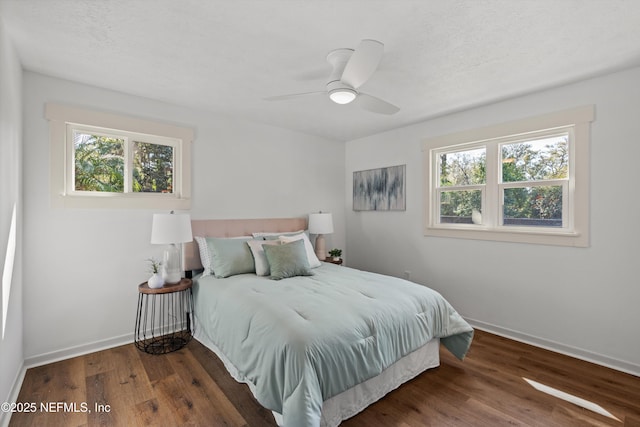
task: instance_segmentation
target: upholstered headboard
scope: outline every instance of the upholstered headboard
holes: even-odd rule
[[[193,236],[212,237],[226,237],[249,236],[255,232],[289,232],[307,229],[307,218],[270,218],[266,219],[249,219],[207,220],[191,220]],[[184,267],[186,271],[197,270],[203,268],[201,263],[198,246],[195,240],[184,244]]]

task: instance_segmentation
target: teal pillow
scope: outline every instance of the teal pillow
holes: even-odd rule
[[[274,246],[264,245],[263,247],[270,269],[271,279],[276,280],[297,276],[311,276],[313,273],[309,265],[303,240],[297,240],[292,242]]]
[[[211,259],[211,267],[216,278],[223,278],[238,274],[251,273],[255,273],[255,266],[253,256],[246,242],[253,239],[251,237],[241,238],[214,238],[208,237],[206,239]]]

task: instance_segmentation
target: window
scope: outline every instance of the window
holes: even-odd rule
[[[73,168],[69,168],[68,172],[73,174],[68,181],[71,185],[70,192],[80,195],[87,192],[110,193],[154,193],[174,195],[173,187],[176,151],[181,141],[174,139],[157,137],[126,132],[117,132],[107,129],[67,124],[68,140],[72,142],[70,152],[73,158]]]
[[[56,105],[48,103],[46,115],[50,121],[52,161],[51,170],[54,205],[66,207],[137,208],[190,209],[190,145],[194,133],[189,129],[138,119]]]
[[[589,124],[593,119],[593,107],[591,106],[478,130],[431,139],[424,142],[426,180],[428,190],[425,235],[575,246],[588,246],[588,160]]]

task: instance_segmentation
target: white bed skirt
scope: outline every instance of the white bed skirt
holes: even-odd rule
[[[368,380],[324,401],[322,410],[321,427],[337,427],[342,421],[355,415],[393,390],[428,369],[439,366],[439,339],[435,338],[390,366],[379,375]],[[204,328],[196,317],[196,321],[194,338],[211,350],[222,360],[226,369],[235,380],[248,385],[253,395],[255,396],[255,386],[240,375],[235,367],[204,332]],[[283,425],[282,415],[276,412],[272,412],[278,425]]]

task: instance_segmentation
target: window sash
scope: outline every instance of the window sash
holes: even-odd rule
[[[575,135],[574,137],[573,126],[568,127],[566,126],[559,129],[556,128],[527,133],[528,136],[520,135],[494,139],[497,144],[498,166],[499,164],[498,176],[499,182],[502,183],[503,173],[503,166],[502,151],[503,147],[507,145],[524,143],[557,137],[567,137],[567,148],[569,160],[567,167],[567,177],[562,179],[568,180],[572,177],[573,167],[573,159],[575,154],[574,145]],[[523,183],[535,181],[545,181],[543,180],[523,180],[521,181],[508,181],[511,183]]]
[[[449,188],[465,186],[483,185],[486,184],[486,176],[485,178],[485,182],[474,183],[470,184],[463,184],[443,185],[441,184],[442,172],[442,163],[440,160],[443,154],[455,154],[476,151],[484,151],[485,164],[487,160],[487,147],[482,144],[470,144],[462,147],[451,149],[437,150],[434,159],[436,163],[435,167],[436,175],[435,179],[436,185],[440,188]]]
[[[499,191],[499,203],[497,228],[517,232],[527,232],[533,230],[549,232],[560,231],[569,232],[573,230],[573,224],[570,209],[569,178],[565,179],[532,181],[516,182],[502,183],[498,185]],[[562,187],[562,227],[526,226],[505,225],[504,210],[505,203],[504,198],[504,189],[516,188],[555,187],[554,186]]]
[[[436,185],[433,194],[432,210],[433,226],[447,228],[490,228],[515,232],[530,232],[536,230],[546,232],[557,232],[559,227],[527,226],[520,227],[511,225],[504,225],[504,188],[515,188],[553,186],[562,186],[563,190],[562,211],[562,225],[561,230],[565,232],[573,230],[573,222],[569,211],[573,197],[569,190],[573,186],[569,185],[573,179],[571,163],[573,158],[573,135],[572,128],[566,126],[559,129],[553,129],[536,132],[530,132],[525,135],[517,135],[494,139],[490,141],[476,142],[450,147],[443,147],[432,151],[431,169],[433,172],[432,181]],[[550,137],[568,135],[569,160],[568,177],[560,179],[548,179],[506,182],[502,182],[502,145],[516,143],[524,143]],[[440,180],[441,169],[439,160],[442,154],[456,153],[474,150],[484,148],[486,152],[486,184],[469,184],[446,186],[441,185]],[[442,223],[440,213],[442,192],[471,190],[480,188],[482,192],[482,224]]]
[[[474,185],[450,186],[439,187],[436,191],[436,211],[437,209],[436,218],[437,224],[442,227],[449,228],[456,228],[460,227],[464,228],[481,226],[481,224],[467,223],[459,223],[443,222],[441,213],[442,193],[460,191],[481,191],[481,208],[480,212],[484,212],[486,204],[486,184],[476,184]]]
[[[146,197],[179,198],[181,185],[180,154],[180,141],[172,138],[121,131],[98,127],[74,124],[67,124],[67,136],[66,165],[65,169],[66,175],[66,194],[73,196],[90,197]],[[124,140],[124,168],[123,173],[124,185],[123,192],[93,191],[76,190],[74,132]],[[173,184],[171,193],[133,192],[133,154],[135,142],[139,142],[172,147]]]

